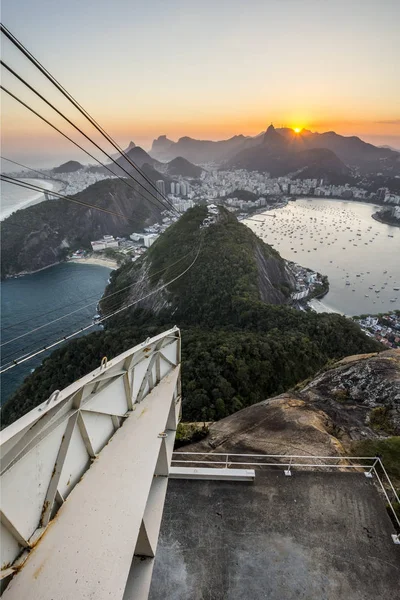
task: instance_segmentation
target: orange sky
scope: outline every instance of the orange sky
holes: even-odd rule
[[[132,140],[148,149],[153,139],[163,133],[175,140],[184,135],[205,139],[225,139],[236,134],[256,135],[273,122],[275,126],[298,126],[321,132],[331,130],[344,135],[356,135],[378,145],[387,144],[400,148],[400,51],[399,38],[400,0],[246,0],[149,0],[141,4],[127,0],[47,1],[14,0],[2,6],[2,20],[39,60],[122,145]],[[87,160],[24,109],[2,95],[2,154],[27,157],[31,164],[68,157]],[[80,124],[82,120],[32,67],[5,43],[2,48],[3,59]],[[64,124],[8,74],[2,73],[2,83],[66,131]]]

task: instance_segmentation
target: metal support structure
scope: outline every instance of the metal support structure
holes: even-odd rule
[[[132,578],[138,583],[142,594],[134,597],[140,600],[147,598],[149,578],[155,553],[180,407],[180,369],[179,330],[174,328],[133,348],[111,360],[103,360],[99,368],[58,393],[8,427],[0,434],[2,499],[0,516],[2,577],[9,584],[2,596],[8,600],[24,598],[46,600],[57,597],[67,600],[88,597],[89,591],[99,600],[111,597],[122,600],[131,599],[124,592]],[[137,558],[138,553],[146,558],[146,570]],[[70,572],[77,574],[76,583]]]
[[[287,469],[284,470],[284,472],[285,476],[291,476],[291,470],[292,458],[290,458],[289,464]]]

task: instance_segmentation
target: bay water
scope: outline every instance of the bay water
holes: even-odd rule
[[[95,265],[68,263],[63,263],[35,273],[18,278],[8,279],[2,282],[1,309],[1,365],[8,364],[21,355],[33,352],[64,336],[92,323],[92,319],[96,312],[97,303],[103,294],[111,269]],[[2,403],[13,393],[31,371],[41,364],[44,357],[52,352],[48,351],[39,355],[33,359],[19,365],[1,375],[1,399]],[[55,321],[51,325],[43,327],[51,321]],[[88,329],[89,333],[99,328]],[[27,335],[32,330],[36,330]]]
[[[265,212],[244,221],[259,237],[279,251],[282,257],[328,276],[330,287],[328,294],[320,301],[313,301],[313,306],[319,312],[337,312],[347,315],[374,314],[400,309],[400,228],[380,223],[372,218],[372,214],[381,208],[375,205],[357,202],[309,198],[289,202],[284,208]]]

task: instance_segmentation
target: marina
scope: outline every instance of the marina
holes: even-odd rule
[[[374,221],[371,216],[376,209],[375,205],[356,202],[308,198],[289,203],[285,207],[274,211],[275,219],[265,219],[263,213],[257,215],[257,223],[254,219],[244,221],[259,237],[279,251],[283,258],[293,261],[329,277],[329,293],[318,304],[319,313],[323,310],[332,311],[350,315],[379,313],[400,308],[400,261],[395,258],[400,255],[400,229]]]

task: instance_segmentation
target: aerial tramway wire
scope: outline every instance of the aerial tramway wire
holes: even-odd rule
[[[81,201],[77,200],[72,197],[61,194],[58,192],[50,191],[45,188],[38,186],[34,184],[27,183],[15,178],[1,174],[0,177],[1,180],[7,183],[35,191],[47,192],[60,198],[71,202],[77,204],[90,208],[122,218],[128,221],[132,219],[121,213],[117,213],[108,209],[103,208]]]
[[[2,60],[0,60],[0,64],[5,68],[16,78],[21,82],[37,96],[58,114],[81,134],[119,168],[121,169],[139,185],[144,189],[155,199],[164,206],[161,200],[157,197],[147,188],[135,178],[110,155],[89,136],[58,109],[24,79]],[[116,176],[118,176],[101,162],[100,164]],[[175,207],[168,201],[169,205],[176,211]],[[158,190],[158,195],[162,195],[159,192]],[[123,181],[125,180],[118,177]]]
[[[11,163],[38,174],[42,179],[46,179],[46,178],[53,181],[58,181],[58,180],[40,171],[27,166],[23,164],[6,157],[2,155],[0,155],[0,159]]]
[[[130,158],[113,139],[81,105],[77,101],[57,80],[40,62],[4,25],[0,23],[0,30],[19,51],[23,53],[26,58],[56,87],[97,130],[131,165],[150,185],[156,191],[157,195],[162,197],[173,210],[177,210],[146,175]]]
[[[0,88],[15,100],[56,131],[70,142],[77,147],[113,175],[137,193],[140,194],[138,190],[131,186],[125,178],[119,176],[106,165],[94,156],[82,146],[62,131],[47,119],[2,85],[0,85]],[[169,210],[162,202],[159,198],[155,197],[145,186],[138,181],[127,171],[115,161],[112,161],[127,174],[129,178],[139,185],[149,193],[151,197],[155,199],[164,209]],[[154,202],[150,198],[146,198],[142,193],[142,197],[154,205]],[[178,210],[173,207],[176,213]],[[108,156],[108,155],[104,150],[103,152]],[[69,120],[65,117],[68,122]],[[95,142],[93,142],[96,146]]]
[[[79,302],[83,302],[90,299],[98,296],[98,294],[94,294],[81,300],[76,300],[72,302],[57,308],[50,311],[47,311],[38,315],[34,315],[25,320],[16,322],[11,325],[2,328],[2,332],[7,330],[24,324],[28,322],[53,313],[68,307]],[[192,253],[195,249],[193,248],[192,250],[182,257],[176,261],[154,273],[135,282],[107,296],[101,298],[98,302],[102,301],[133,286],[134,285],[139,284],[167,270],[177,264],[183,260]],[[91,303],[87,303],[86,307],[90,306],[96,302]]]
[[[85,309],[100,302],[96,300],[85,305],[55,319],[37,327],[31,330],[4,342],[0,346],[3,347],[49,326]],[[162,269],[154,273],[116,291],[101,298],[101,302],[115,296],[128,289],[139,285],[157,275],[171,268],[186,258],[195,251],[192,249],[191,251],[173,263]],[[37,316],[31,317],[36,319],[39,317]],[[43,315],[50,314],[48,313],[43,313]],[[12,326],[18,325],[16,324]]]
[[[115,295],[130,288],[138,288],[142,283],[167,270],[171,268],[186,258],[197,249],[194,249],[173,263],[162,269],[146,277],[144,277],[129,285],[99,300],[101,301]],[[38,344],[47,339],[49,335],[45,335],[38,340],[36,340],[32,346],[32,344],[15,350],[3,357],[2,356],[3,367],[13,363],[12,357],[26,350],[26,352],[22,357],[29,355],[33,350],[33,348],[40,349],[42,346],[38,348]],[[107,314],[111,314],[116,307],[120,306],[120,302],[114,303],[111,306],[107,307],[108,311]],[[88,304],[80,309],[81,310],[99,302],[97,301]],[[64,331],[63,327],[59,332],[55,332],[58,336]],[[67,315],[63,315],[66,317],[72,315],[74,311]],[[45,327],[53,323],[44,324]],[[17,341],[17,337],[10,341]],[[71,323],[67,328],[71,329]],[[93,322],[92,317],[88,317]],[[93,324],[97,325],[97,321]]]
[[[24,347],[16,349],[2,358],[2,365],[0,368],[6,370],[4,368],[14,364],[14,357],[18,354],[18,365],[22,359],[39,350],[48,351],[48,335],[44,334],[39,340],[35,340],[35,342]],[[118,302],[114,302],[108,309],[103,318],[113,315],[115,309],[122,305]],[[79,316],[76,325],[78,328],[76,333],[78,335],[87,329],[84,325],[79,323]],[[161,272],[161,271],[161,270],[148,277],[144,278],[130,285],[138,287],[143,281],[152,277]],[[90,319],[90,324],[95,326],[102,323],[99,321],[93,321],[93,317],[86,316],[85,319]],[[191,254],[191,252],[162,270],[166,270],[179,262]],[[64,339],[62,335],[66,329],[62,328],[58,332],[54,332],[60,339]],[[75,324],[69,323],[67,329],[69,332]],[[137,301],[140,302],[141,298]]]
[[[2,367],[0,367],[0,374],[6,372],[20,364],[25,362],[44,352],[57,346],[83,332],[88,330],[102,323],[112,317],[135,305],[167,287],[187,273],[193,266],[197,260],[202,246],[202,240],[200,240],[199,246],[195,257],[190,265],[180,274],[151,292],[129,304],[119,309],[114,312],[103,317],[96,322],[80,329],[56,341],[41,349],[26,356],[13,360],[11,365]]]

